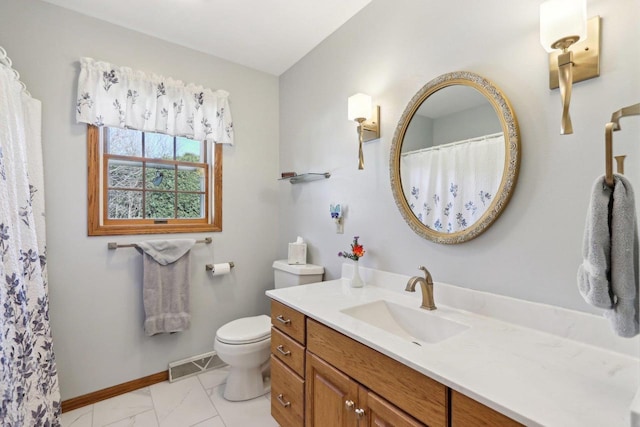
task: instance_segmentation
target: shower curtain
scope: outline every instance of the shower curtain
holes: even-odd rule
[[[44,201],[41,136],[41,104],[27,93],[18,79],[19,75],[11,67],[5,56],[4,60],[9,66],[0,63],[0,426],[60,426],[60,396],[48,314],[49,307],[46,262]]]
[[[428,227],[441,233],[452,233],[464,230],[473,224],[483,215],[490,205],[499,188],[504,167],[504,133],[499,133],[410,152],[401,154],[401,177],[404,194],[415,216]]]

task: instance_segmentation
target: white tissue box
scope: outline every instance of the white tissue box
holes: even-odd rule
[[[288,265],[302,265],[306,264],[307,251],[307,247],[306,243],[288,243]]]

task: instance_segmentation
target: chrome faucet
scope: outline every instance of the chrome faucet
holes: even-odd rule
[[[406,286],[405,291],[411,292],[415,292],[416,283],[420,283],[422,294],[422,303],[421,308],[428,310],[434,310],[437,308],[434,302],[433,289],[433,284],[432,277],[429,271],[423,265],[418,268],[423,271],[425,275],[424,278],[417,276],[410,278]]]

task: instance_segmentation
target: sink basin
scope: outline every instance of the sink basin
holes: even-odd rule
[[[341,312],[373,326],[420,345],[424,343],[437,343],[467,330],[468,326],[443,318],[432,312],[417,308],[408,307],[387,301],[377,301],[344,309]]]

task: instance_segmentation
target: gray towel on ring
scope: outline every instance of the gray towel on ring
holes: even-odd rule
[[[614,175],[614,186],[613,190],[605,185],[604,177],[597,178],[594,183],[586,223],[583,244],[583,261],[578,270],[578,288],[585,301],[597,307],[607,309],[604,314],[617,334],[623,337],[632,337],[640,333],[639,318],[640,304],[639,293],[639,257],[637,224],[633,189],[627,179],[620,175]]]
[[[172,333],[189,329],[191,317],[189,310],[190,248],[196,243],[194,239],[183,239],[181,240],[153,240],[137,243],[136,246],[143,251],[143,302],[145,313],[144,328],[146,335],[150,336],[161,333]]]

